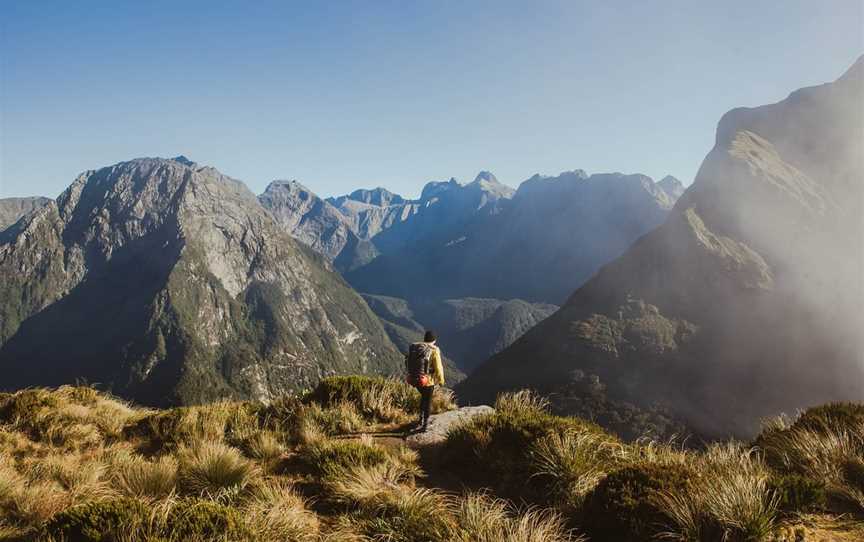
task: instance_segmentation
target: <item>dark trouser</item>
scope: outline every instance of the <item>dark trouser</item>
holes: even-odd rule
[[[430,416],[432,399],[434,386],[426,386],[424,387],[419,387],[418,390],[421,396],[420,405],[420,421],[425,426],[428,422]]]

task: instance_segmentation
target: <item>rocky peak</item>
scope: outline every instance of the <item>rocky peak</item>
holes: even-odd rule
[[[147,403],[208,401],[222,397],[251,397],[265,400],[292,389],[306,387],[324,375],[342,372],[389,372],[395,368],[396,352],[365,303],[335,274],[325,260],[293,241],[241,183],[209,167],[199,167],[180,160],[144,158],[82,173],[54,204],[50,202],[18,228],[0,235],[0,338],[0,363],[10,376],[3,379],[3,386],[57,385],[82,378],[112,386],[115,393]],[[271,184],[271,195],[285,189],[302,190],[293,184]]]
[[[682,196],[685,190],[683,183],[673,176],[668,175],[655,184],[675,201]]]

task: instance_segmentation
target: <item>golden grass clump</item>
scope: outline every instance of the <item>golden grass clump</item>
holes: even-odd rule
[[[319,529],[319,521],[317,515],[308,509],[306,500],[299,495],[290,484],[279,480],[268,480],[253,486],[243,505],[242,509],[248,529],[260,540],[277,540],[287,542],[311,542],[318,539]]]
[[[459,501],[457,513],[458,528],[453,540],[460,542],[581,542],[587,539],[576,535],[567,525],[564,519],[553,511],[530,508],[521,512],[512,510],[512,506],[503,500],[491,497],[483,493],[470,493]]]
[[[256,477],[258,470],[254,464],[242,456],[239,450],[218,441],[203,441],[188,445],[183,445],[178,449],[180,486],[185,492],[214,498],[240,491]]]
[[[63,386],[55,390],[38,388],[19,391],[6,397],[0,404],[0,422],[26,434],[33,440],[69,449],[93,448],[119,438],[125,425],[141,413],[119,400],[105,395],[92,388],[80,386]]]
[[[552,433],[542,437],[531,445],[532,476],[543,480],[551,492],[550,497],[560,502],[562,506],[577,508],[586,495],[604,478],[609,471],[621,462],[624,456],[624,446],[602,434],[588,431],[580,432],[569,430],[562,433]]]
[[[774,530],[778,520],[778,497],[769,487],[770,472],[754,449],[748,449],[734,443],[713,445],[690,465],[695,474],[684,490],[676,492],[661,492],[658,501],[671,520],[669,528],[661,535],[665,538],[679,541],[711,539],[718,536],[725,540],[766,540]]]
[[[111,462],[111,472],[114,485],[123,495],[147,501],[154,501],[169,498],[174,494],[178,479],[178,461],[174,456],[166,455],[150,460],[136,454],[118,454]]]

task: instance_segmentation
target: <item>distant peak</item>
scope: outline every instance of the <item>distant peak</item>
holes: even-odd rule
[[[488,171],[484,170],[485,171],[480,171],[473,181],[475,183],[480,183],[484,181],[487,182],[494,183],[498,184],[499,182],[495,175]]]
[[[180,155],[175,157],[174,156],[173,160],[180,163],[189,166],[193,166],[197,164],[183,155]]]
[[[684,193],[685,189],[683,183],[675,177],[671,175],[668,175],[656,183],[659,188],[665,193],[676,200]]]

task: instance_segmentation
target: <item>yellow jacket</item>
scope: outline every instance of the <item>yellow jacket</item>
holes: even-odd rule
[[[435,345],[431,359],[431,372],[430,377],[432,385],[444,386],[445,384],[442,359],[440,349]]]

